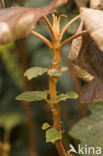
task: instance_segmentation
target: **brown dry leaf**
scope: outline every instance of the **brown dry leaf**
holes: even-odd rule
[[[93,41],[91,41],[88,46],[85,53],[84,58],[84,62],[87,62],[88,64],[89,69],[91,68],[94,73],[94,78],[91,82],[87,83],[83,86],[80,98],[80,102],[83,103],[89,103],[94,102],[103,101],[103,54],[99,49],[95,42]]]
[[[90,0],[74,0],[78,8],[79,6],[79,8],[82,7],[86,7]]]
[[[89,35],[85,35],[84,37],[81,36],[77,38],[72,41],[72,45],[69,53],[68,58],[71,60],[73,69],[76,75],[84,80],[88,82],[92,80],[94,77],[95,76],[91,75],[91,73],[89,73],[87,69],[88,65],[86,64],[85,64],[84,60],[85,50],[86,52],[86,47],[87,47],[90,40],[88,36]],[[77,31],[77,33],[81,32],[83,29],[83,24],[82,21]]]
[[[103,101],[103,82],[100,80],[96,78],[94,79],[90,82],[85,84],[82,89],[82,91],[80,97],[80,103],[85,103],[85,104],[94,102]]]
[[[36,24],[39,20],[41,17],[45,16],[50,13],[50,11],[60,6],[61,5],[65,4],[68,1],[66,0],[53,0],[49,5],[44,7],[38,8],[32,8],[16,7],[1,9],[0,10],[0,45],[6,44],[16,40],[20,38],[22,38],[26,36],[34,29]]]
[[[90,7],[94,9],[103,9],[103,0],[90,0]]]
[[[85,25],[91,36],[96,42],[101,51],[103,51],[103,11],[92,9],[85,8],[81,8],[81,19],[82,21]]]
[[[89,72],[78,65],[74,64],[73,65],[73,70],[77,76],[85,81],[90,82],[92,79],[93,81],[94,76],[89,73]]]
[[[80,50],[82,46],[82,36],[78,37],[72,41],[72,45],[68,56],[71,61],[72,61],[76,60],[79,54]],[[78,29],[76,34],[81,32],[83,29],[83,24],[82,21]]]

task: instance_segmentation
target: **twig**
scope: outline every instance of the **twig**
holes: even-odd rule
[[[67,30],[71,24],[72,24],[81,17],[80,16],[79,14],[78,16],[77,16],[74,18],[68,23],[67,24],[62,30],[61,33],[60,38],[61,40],[64,34]]]
[[[52,25],[51,24],[46,16],[43,17],[43,18],[47,25],[51,33],[52,39],[55,35],[53,31]]]
[[[34,31],[32,31],[31,34],[32,35],[41,40],[51,49],[52,47],[51,46],[51,42],[47,39],[38,33]]]
[[[81,32],[77,34],[76,34],[62,42],[58,48],[62,49],[63,47],[74,39],[80,36],[82,36],[86,34],[87,33],[89,32],[86,30],[85,30]]]

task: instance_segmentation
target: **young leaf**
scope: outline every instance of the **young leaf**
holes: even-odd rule
[[[103,34],[102,36],[103,32],[103,11],[99,10],[92,9],[86,8],[82,8],[81,11],[81,19],[85,25],[90,34],[93,39],[94,40],[95,40],[97,44],[101,51],[103,51]]]
[[[42,125],[42,130],[45,130],[51,127],[47,122]]]
[[[33,67],[29,69],[24,73],[24,77],[25,76],[30,80],[35,77],[40,76],[38,75],[42,75],[49,70],[48,69],[48,68],[34,67]]]
[[[0,115],[0,126],[4,127],[5,129],[9,129],[9,130],[18,125],[25,122],[26,121],[26,117],[24,115],[15,113],[10,113],[6,114]]]
[[[57,103],[61,101],[64,101],[68,99],[77,99],[78,98],[78,94],[74,92],[68,92],[65,94],[60,94],[59,97],[58,95],[56,99],[51,99],[50,98],[49,103]]]
[[[85,147],[86,144],[88,148],[89,147],[93,147],[95,148],[97,147],[101,147],[102,150],[103,146],[103,136],[102,138],[103,134],[103,102],[99,102],[97,103],[93,103],[88,105],[90,112],[91,110],[91,115],[90,115],[87,117],[78,122],[72,129],[69,133],[72,137],[80,140],[81,142],[81,147]],[[92,151],[90,154],[86,154],[86,156],[92,155],[92,154]],[[99,155],[97,154],[93,154],[95,156]],[[80,155],[82,156],[82,154]]]
[[[55,129],[53,128],[51,128],[47,130],[46,133],[46,141],[47,143],[50,142],[54,143],[57,139],[58,140],[62,139],[62,135]]]
[[[62,73],[58,71],[57,71],[54,69],[53,69],[49,71],[48,74],[50,76],[57,76],[58,77],[62,75]]]
[[[35,101],[46,100],[47,98],[47,93],[42,91],[29,91],[25,92],[21,94],[16,97],[16,100],[21,101],[21,100],[24,101],[31,102]]]
[[[68,1],[67,0],[61,1],[63,0],[52,0],[50,4],[44,7],[38,8],[30,8],[18,7],[14,7],[2,9],[0,9],[0,45],[6,44],[16,40],[20,38],[22,38],[26,36],[35,28],[36,24],[40,19],[41,17],[45,16],[51,12],[49,11],[51,11],[56,8],[63,4],[64,4]]]

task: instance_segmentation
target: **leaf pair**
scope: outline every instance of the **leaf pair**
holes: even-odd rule
[[[44,100],[48,101],[49,103],[57,103],[61,101],[66,101],[64,100],[73,98],[75,99],[79,97],[78,96],[75,92],[69,92],[65,94],[62,94],[58,95],[56,99],[50,99],[49,102],[47,98],[49,92],[45,91],[27,91],[29,92],[25,92],[16,97],[16,100],[23,100],[29,102]],[[50,75],[48,76],[60,76],[61,73],[57,71],[54,70],[53,72],[51,69],[51,72],[49,72],[48,71],[48,68],[34,67],[33,67],[29,69],[25,72],[24,76],[25,76],[30,80],[36,77],[44,74],[44,73],[48,72],[48,74]]]

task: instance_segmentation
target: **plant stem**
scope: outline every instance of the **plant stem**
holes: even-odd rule
[[[57,131],[61,133],[61,129],[60,122],[61,122],[60,117],[60,105],[58,104],[51,103],[50,106],[52,112],[53,118],[53,126]],[[51,76],[49,78],[49,89],[50,97],[51,99],[55,99],[57,95],[56,89],[56,85],[58,78],[59,77],[55,77]],[[55,49],[57,48],[53,49],[53,56],[52,67],[51,69],[59,70],[60,60],[61,60],[60,57],[60,52],[62,52]],[[63,140],[57,140],[56,142],[55,140],[55,144],[57,149],[60,156],[69,156],[71,155],[67,153],[63,146],[62,141]]]
[[[36,156],[37,155],[35,147],[35,140],[34,131],[34,127],[32,113],[31,108],[29,103],[25,102],[23,102],[24,108],[26,112],[28,120],[29,136],[30,150],[30,156]]]

